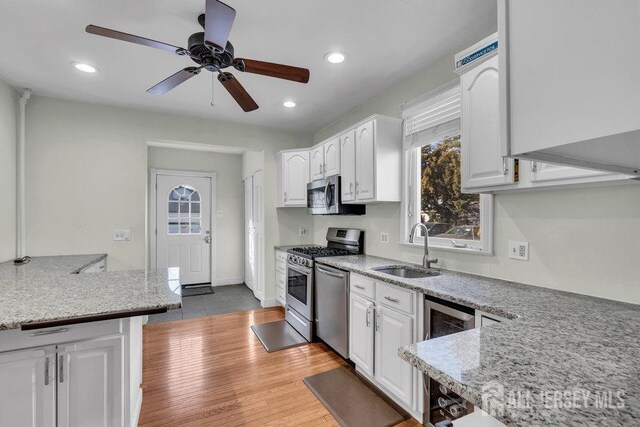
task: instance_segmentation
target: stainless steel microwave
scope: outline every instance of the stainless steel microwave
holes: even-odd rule
[[[359,204],[343,204],[341,201],[341,177],[337,175],[318,180],[313,181],[307,184],[307,203],[308,213],[312,215],[365,215],[367,206]]]

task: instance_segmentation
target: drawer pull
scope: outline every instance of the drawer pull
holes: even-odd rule
[[[45,359],[44,372],[44,384],[45,386],[49,385],[49,357],[46,357]]]
[[[360,285],[354,284],[353,286],[356,288],[363,290],[365,289],[365,287]]]
[[[392,302],[397,303],[399,302],[399,299],[387,296],[384,296],[385,299]]]
[[[30,333],[30,336],[33,337],[48,335],[54,334],[67,332],[69,328],[57,328],[59,329],[49,330],[38,331],[36,332]]]

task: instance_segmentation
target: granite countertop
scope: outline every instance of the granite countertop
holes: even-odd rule
[[[16,329],[27,323],[77,319],[81,317],[123,313],[137,311],[179,308],[181,304],[179,273],[177,269],[120,271],[85,274],[72,274],[104,258],[105,254],[93,255],[34,257],[27,265],[15,266],[10,262],[0,263],[0,330]]]
[[[421,279],[405,279],[374,272],[372,268],[388,265],[416,265],[378,257],[361,255],[323,258],[317,262],[371,277],[389,283],[510,319],[501,323],[413,344],[399,349],[399,356],[509,426],[543,426],[640,425],[640,306],[512,282],[441,270],[443,275]]]

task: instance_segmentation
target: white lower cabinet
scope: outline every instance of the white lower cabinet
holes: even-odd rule
[[[123,336],[120,335],[82,342],[62,345],[58,346],[57,392],[58,410],[58,427],[89,426],[102,426],[106,427],[123,425]]]
[[[350,358],[358,367],[363,372],[371,376],[374,376],[374,343],[373,312],[374,303],[351,292],[350,301],[350,323],[349,338]]]
[[[48,427],[56,425],[56,412],[55,349],[54,345],[48,347],[0,353],[0,406],[0,426]]]
[[[276,282],[275,280],[276,288],[276,299],[282,306],[286,306],[286,281],[287,255],[285,251],[277,250],[275,252],[275,266],[276,274],[275,272]]]
[[[417,303],[416,292],[399,289],[385,283],[378,283],[374,280],[351,272],[350,283],[350,321],[349,332],[350,358],[355,364],[357,369],[392,399],[418,419],[422,419],[422,411],[418,394],[419,373],[413,366],[399,357],[397,349],[417,341],[419,332],[418,323],[421,313]],[[379,301],[388,297],[391,303],[400,300],[387,295],[389,288],[408,294],[412,305],[408,311],[406,306],[400,309],[392,308],[385,302]]]
[[[50,427],[124,427],[136,425],[141,401],[141,336],[142,318],[132,318],[105,321],[28,331],[12,330],[0,332],[0,426]]]
[[[413,340],[413,319],[390,308],[376,306],[375,360],[375,379],[403,402],[409,405],[413,404],[413,366],[399,357],[397,351],[400,347],[411,344]]]

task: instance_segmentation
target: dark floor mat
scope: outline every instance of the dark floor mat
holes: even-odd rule
[[[393,426],[405,420],[404,416],[398,412],[355,375],[350,367],[342,367],[304,378],[304,382],[308,387],[334,417],[341,426],[348,427],[364,426],[371,427],[379,427]]]
[[[181,291],[181,296],[184,297],[197,296],[202,295],[213,294],[215,293],[212,286],[196,286],[192,287],[183,287]]]
[[[293,347],[307,343],[307,341],[290,325],[284,320],[271,322],[252,325],[251,328],[268,353]]]

